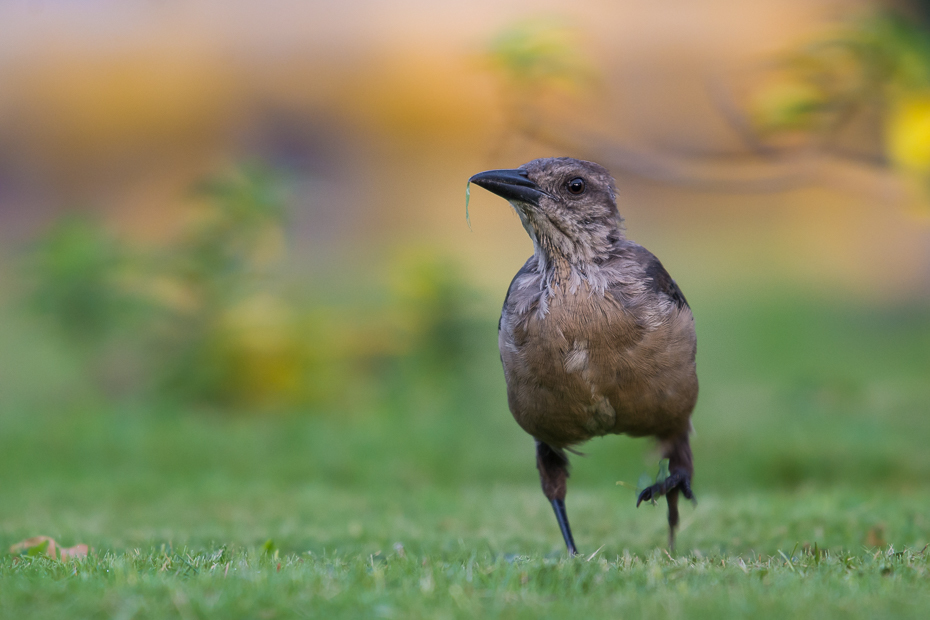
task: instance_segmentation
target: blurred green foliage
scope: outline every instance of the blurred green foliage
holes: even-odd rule
[[[757,127],[768,135],[798,131],[812,134],[827,143],[858,114],[867,109],[877,110],[882,119],[885,157],[897,167],[930,179],[930,29],[925,22],[892,11],[880,11],[856,20],[832,32],[816,37],[785,56],[777,74],[753,95],[752,112]]]
[[[267,170],[245,168],[228,177],[209,180],[196,188],[196,195],[204,200],[200,211],[175,244],[163,249],[146,278],[145,288],[156,297],[161,306],[160,322],[146,327],[158,332],[157,347],[158,367],[152,370],[166,393],[186,398],[218,403],[244,400],[250,404],[276,400],[278,396],[292,397],[297,387],[295,373],[300,357],[290,304],[274,291],[274,270],[284,254],[284,197],[278,183]],[[248,366],[250,352],[258,358],[256,368]],[[264,381],[255,381],[254,372],[261,372]]]
[[[566,26],[563,20],[538,18],[515,22],[499,32],[490,43],[487,54],[490,65],[511,88],[533,90],[558,86],[572,88],[591,79],[594,73],[590,63],[581,53],[577,32]]]
[[[538,138],[542,136],[547,104],[559,99],[575,100],[580,95],[587,94],[598,82],[598,72],[590,58],[584,52],[580,32],[570,25],[570,19],[550,17],[519,20],[502,29],[489,43],[484,56],[487,66],[496,77],[506,126],[526,135]]]
[[[204,182],[196,188],[197,209],[176,240],[160,248],[139,248],[117,238],[100,223],[87,217],[66,216],[31,247],[26,263],[30,305],[77,355],[89,378],[107,396],[129,395],[214,405],[267,408],[342,405],[384,392],[383,384],[402,385],[452,381],[456,369],[474,352],[474,294],[452,262],[426,250],[401,256],[378,285],[386,289],[377,304],[360,305],[328,299],[309,281],[296,285],[287,278],[286,199],[282,181],[262,168],[243,168],[231,174]],[[397,382],[398,372],[411,380]]]
[[[878,13],[858,20],[834,32],[815,38],[785,56],[781,64],[787,75],[779,76],[783,79],[758,93],[758,120],[765,129],[801,128],[818,129],[839,121],[846,115],[871,102],[885,102],[909,92],[921,92],[930,88],[930,34],[924,25],[893,13]]]
[[[127,249],[95,222],[85,217],[70,215],[59,220],[34,247],[27,274],[35,284],[31,298],[31,306],[38,312],[53,316],[62,336],[78,346],[94,346],[109,335],[131,304],[131,297],[121,287],[121,278],[127,262]]]

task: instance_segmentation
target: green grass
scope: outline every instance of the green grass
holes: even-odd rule
[[[586,444],[587,458],[574,457],[567,506],[583,558],[567,559],[551,510],[539,491],[531,441],[509,417],[495,345],[493,314],[471,336],[477,351],[466,366],[439,377],[411,364],[386,374],[382,385],[359,386],[369,399],[343,408],[283,415],[211,412],[149,403],[105,403],[84,388],[73,365],[34,328],[9,320],[0,329],[0,617],[8,618],[564,617],[924,617],[930,606],[930,414],[930,315],[925,304],[873,308],[836,299],[763,298],[741,304],[696,292],[689,297],[698,314],[701,397],[694,419],[697,507],[685,504],[677,554],[665,555],[665,506],[636,508],[632,490],[616,485],[657,469],[648,441],[611,437]],[[66,546],[85,542],[95,551],[85,560],[64,564],[41,557],[14,557],[4,552],[11,544],[34,535],[50,535]]]
[[[393,551],[376,555],[310,554],[274,556],[251,550],[218,548],[207,552],[185,548],[140,550],[100,556],[73,567],[42,558],[26,558],[13,567],[1,567],[3,607],[41,617],[324,617],[577,617],[581,614],[612,617],[627,614],[637,617],[716,617],[733,613],[750,616],[783,617],[792,615],[845,618],[921,615],[930,602],[927,590],[928,558],[910,551],[872,554],[808,553],[749,558],[722,556],[670,558],[661,553],[570,560],[527,556],[508,558],[464,549],[423,555]]]

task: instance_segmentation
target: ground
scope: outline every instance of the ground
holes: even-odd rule
[[[5,333],[3,414],[0,418],[0,617],[183,618],[387,617],[724,617],[923,617],[930,606],[930,466],[929,320],[925,304],[852,305],[841,300],[773,297],[739,304],[697,297],[702,394],[695,420],[696,506],[684,504],[678,549],[667,554],[664,505],[635,507],[635,492],[624,485],[659,469],[648,441],[611,437],[591,441],[573,461],[567,507],[582,557],[567,559],[554,517],[537,484],[532,441],[509,419],[495,349],[493,316],[475,339],[491,343],[460,381],[389,395],[362,409],[256,414],[150,402],[109,402],[63,389],[67,381],[40,376],[36,352],[9,359],[18,336]],[[83,543],[93,548],[89,558],[71,562],[5,553],[14,542],[36,535],[50,535],[66,546]]]

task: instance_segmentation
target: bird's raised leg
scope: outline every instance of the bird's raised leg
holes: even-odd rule
[[[669,475],[664,481],[654,484],[641,492],[637,501],[637,508],[642,501],[649,501],[665,495],[668,503],[669,539],[669,550],[674,549],[675,530],[679,522],[678,500],[680,491],[687,499],[694,501],[694,497],[691,489],[691,479],[693,475],[693,460],[687,432],[675,438],[662,442],[663,456],[669,459]]]
[[[552,505],[570,556],[578,555],[571,532],[565,508],[566,482],[569,475],[568,470],[568,459],[563,450],[554,448],[543,442],[536,440],[537,466],[540,476],[543,492]]]

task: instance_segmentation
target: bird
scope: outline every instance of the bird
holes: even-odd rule
[[[509,408],[518,425],[535,439],[537,467],[544,496],[550,501],[570,556],[578,554],[564,505],[570,464],[566,452],[594,437],[615,434],[656,438],[663,458],[668,458],[668,476],[640,492],[636,505],[665,496],[668,505],[669,549],[673,549],[679,518],[679,494],[694,502],[691,485],[694,469],[689,437],[693,430],[691,418],[698,394],[694,316],[684,294],[655,255],[626,237],[623,219],[618,212],[616,182],[600,164],[567,157],[535,159],[515,169],[490,170],[473,175],[468,181],[509,201],[532,241],[534,251],[509,285],[498,325],[498,344],[505,377]]]

